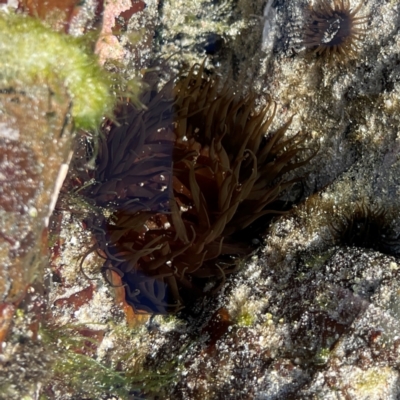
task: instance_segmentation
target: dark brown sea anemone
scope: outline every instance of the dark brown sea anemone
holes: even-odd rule
[[[365,25],[368,20],[368,16],[358,16],[362,3],[353,9],[351,8],[349,0],[316,0],[313,6],[310,6],[304,32],[303,44],[310,49],[316,54],[331,63],[335,61],[340,63],[344,63],[356,56],[358,49],[358,43],[365,37]]]
[[[266,137],[277,108],[271,100],[262,111],[255,112],[256,95],[252,94],[242,97],[236,94],[231,86],[205,74],[203,66],[196,66],[178,79],[169,81],[161,90],[156,90],[156,81],[149,80],[149,88],[141,99],[145,107],[139,111],[129,104],[121,112],[117,122],[105,126],[95,173],[96,183],[83,191],[86,196],[95,200],[98,205],[112,207],[115,211],[107,223],[96,228],[98,244],[106,259],[103,269],[117,272],[126,286],[126,301],[135,308],[156,313],[175,312],[191,301],[204,295],[205,288],[211,286],[215,289],[237,268],[236,258],[250,253],[249,241],[238,239],[235,235],[265,215],[281,213],[272,205],[283,191],[299,179],[282,180],[286,174],[307,163],[314,153],[298,161],[300,154],[310,151],[302,146],[307,136],[300,133],[288,139],[283,139],[291,121]]]
[[[339,244],[372,249],[385,254],[398,255],[400,252],[400,238],[398,233],[396,234],[393,224],[393,213],[386,208],[368,205],[363,202],[356,204],[353,209],[342,213],[330,223],[329,227],[332,235]]]

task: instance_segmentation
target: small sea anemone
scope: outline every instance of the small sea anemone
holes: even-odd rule
[[[363,202],[356,204],[352,210],[341,213],[337,218],[333,219],[329,226],[331,233],[337,242],[344,245],[373,249],[382,253],[395,255],[400,253],[400,239],[393,226],[393,220],[391,211],[381,207],[367,205]]]
[[[312,49],[315,54],[324,58],[331,63],[335,61],[343,63],[356,56],[358,49],[358,42],[364,38],[365,34],[364,24],[368,21],[368,16],[358,16],[362,3],[353,9],[350,6],[349,0],[316,0],[313,6],[310,6],[305,26],[303,43],[307,48]]]
[[[203,66],[196,66],[179,78],[171,80],[158,91],[154,74],[145,77],[149,85],[141,100],[145,107],[139,110],[130,105],[120,112],[116,122],[105,125],[94,177],[97,182],[84,190],[85,196],[94,199],[96,204],[114,209],[112,217],[102,226],[96,228],[99,247],[106,259],[103,270],[112,270],[119,274],[126,287],[126,301],[135,308],[156,313],[175,312],[202,295],[211,286],[215,291],[224,281],[226,276],[237,269],[236,257],[247,255],[251,250],[250,241],[236,235],[264,216],[282,212],[273,204],[283,191],[300,178],[282,180],[285,175],[305,164],[314,156],[315,152],[299,160],[299,155],[310,151],[302,146],[308,135],[299,134],[283,139],[291,121],[266,137],[275,115],[276,105],[270,100],[263,110],[255,112],[256,95],[251,93],[245,97],[237,95],[230,84],[223,84],[218,78],[206,76]]]

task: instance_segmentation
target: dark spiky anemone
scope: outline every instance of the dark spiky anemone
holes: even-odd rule
[[[86,189],[85,195],[94,199],[98,205],[112,207],[116,210],[110,220],[97,232],[99,246],[106,256],[105,270],[111,269],[120,275],[126,287],[126,299],[134,308],[157,313],[177,312],[186,303],[203,295],[206,287],[213,283],[215,290],[236,267],[236,257],[250,253],[249,243],[234,236],[264,215],[281,212],[274,209],[272,204],[296,179],[283,181],[284,175],[307,163],[312,156],[298,160],[299,154],[307,150],[301,146],[307,136],[300,134],[285,140],[284,136],[290,124],[291,120],[268,137],[265,136],[274,118],[276,106],[271,100],[261,112],[255,112],[255,94],[240,98],[228,84],[223,85],[216,77],[208,78],[201,66],[194,67],[185,75],[166,84],[160,91],[156,90],[156,81],[148,78],[149,88],[141,99],[145,107],[140,111],[129,105],[121,112],[117,122],[106,126],[97,161],[96,184]]]
[[[329,228],[337,243],[350,246],[373,249],[382,253],[396,255],[400,254],[400,239],[399,234],[396,234],[393,224],[393,213],[383,207],[371,206],[362,202],[356,204],[352,209],[342,213],[336,218],[331,221]]]
[[[349,0],[316,0],[313,6],[310,6],[305,26],[303,44],[310,49],[316,54],[331,63],[335,61],[340,63],[344,63],[356,56],[358,49],[358,42],[364,38],[365,34],[365,25],[368,20],[368,16],[358,16],[362,3],[353,9],[351,8]]]

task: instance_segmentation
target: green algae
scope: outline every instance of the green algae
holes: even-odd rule
[[[81,40],[55,32],[44,26],[40,21],[30,17],[22,15],[9,14],[2,12],[0,16],[0,51],[2,55],[0,62],[0,85],[7,90],[39,84],[47,85],[50,91],[57,95],[60,87],[65,88],[71,100],[71,114],[77,128],[92,129],[100,123],[102,116],[111,112],[114,100],[110,92],[110,79],[108,75],[98,64],[96,56],[88,52]]]
[[[368,398],[378,391],[378,393],[386,387],[390,378],[393,370],[389,367],[374,367],[369,369],[361,371],[358,375],[355,384],[356,394],[365,398]]]
[[[253,326],[256,320],[255,314],[247,311],[244,312],[238,316],[237,320],[237,324],[241,327],[249,327]]]
[[[130,328],[109,322],[107,326],[114,343],[110,356],[100,357],[94,349],[99,345],[97,340],[79,333],[81,329],[86,329],[84,324],[70,324],[56,328],[48,326],[42,326],[40,330],[41,337],[48,350],[53,353],[54,359],[51,370],[51,375],[48,380],[49,387],[53,387],[58,382],[58,388],[73,396],[83,396],[87,399],[97,399],[103,396],[116,396],[120,399],[130,399],[134,396],[145,394],[153,395],[162,394],[167,387],[177,381],[178,375],[182,367],[177,357],[162,363],[155,368],[145,365],[141,347],[143,331],[141,328]],[[106,325],[101,324],[90,324],[94,326],[99,325],[100,329]],[[46,387],[41,395],[46,396]],[[128,346],[120,346],[123,342]]]

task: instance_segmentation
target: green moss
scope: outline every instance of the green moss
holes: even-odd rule
[[[69,36],[57,33],[43,26],[40,21],[23,15],[6,14],[0,11],[0,51],[2,55],[0,62],[0,80],[2,88],[25,88],[30,85],[37,84],[44,84],[57,95],[60,87],[66,88],[72,102],[71,114],[77,127],[88,129],[96,127],[101,120],[102,116],[111,111],[113,103],[113,97],[110,93],[110,80],[106,72],[101,69],[95,56],[88,53],[80,40]]]

